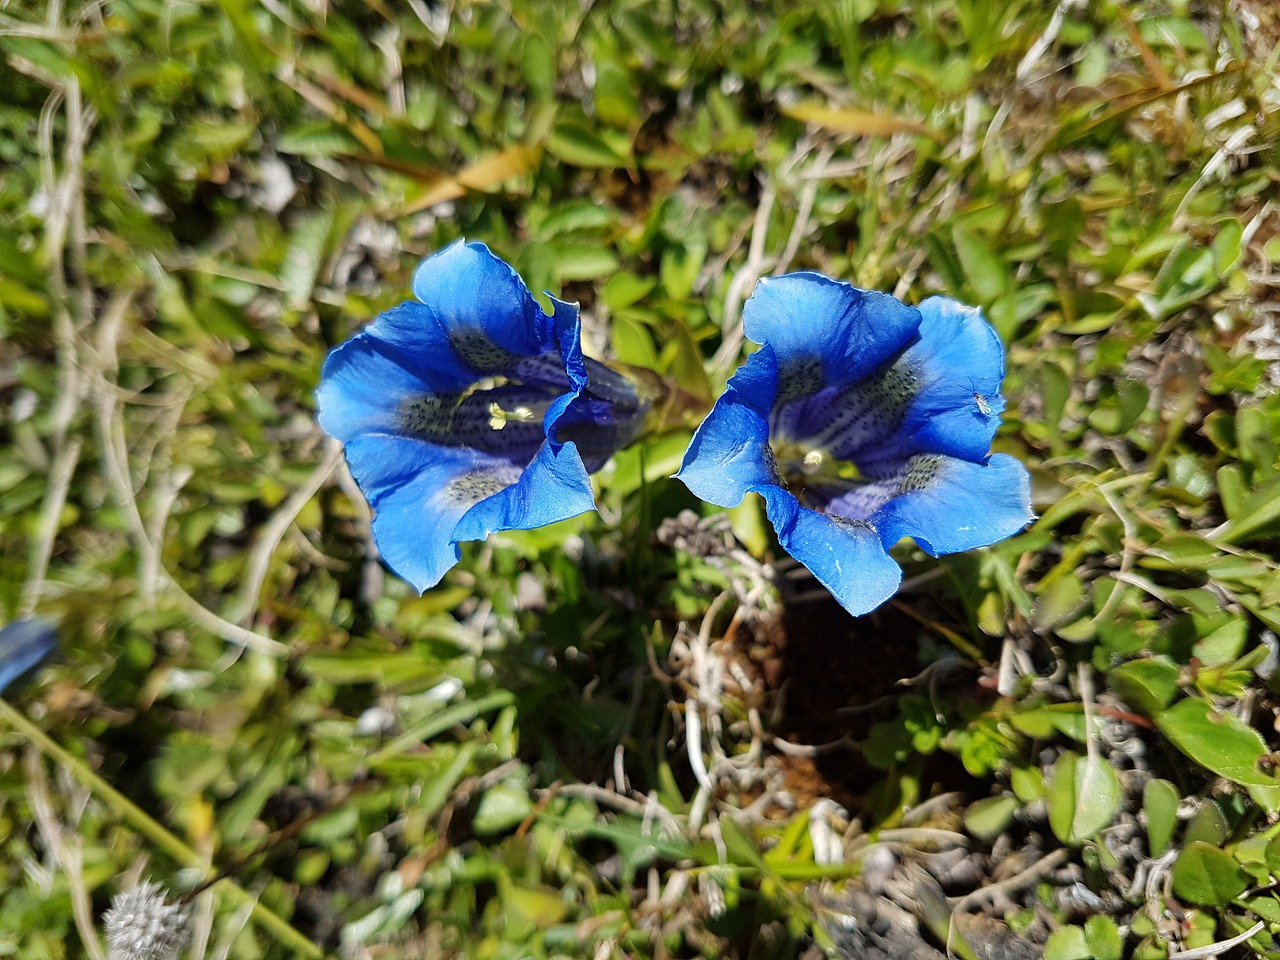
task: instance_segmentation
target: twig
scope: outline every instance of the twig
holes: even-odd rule
[[[234,608],[238,613],[229,619],[245,627],[255,615],[259,595],[266,577],[271,558],[285,534],[300,512],[332,475],[342,458],[342,444],[329,439],[326,444],[328,454],[303,484],[286,499],[262,528],[247,563],[240,592]]]
[[[214,920],[215,898],[206,891],[195,898],[195,904],[192,914],[191,939],[188,955],[193,958],[205,958],[208,954],[208,947],[212,934]],[[240,924],[241,928],[249,920],[249,911],[242,906],[240,909],[243,916]]]
[[[363,542],[364,562],[360,592],[361,600],[367,604],[373,604],[382,593],[385,576],[380,561],[380,554],[372,530],[372,510],[349,469],[345,467],[337,472],[337,480],[339,487],[348,498],[357,514],[360,535]]]
[[[1258,131],[1253,125],[1246,125],[1234,131],[1231,135],[1206,163],[1196,181],[1187,189],[1173,215],[1170,230],[1180,232],[1185,229],[1187,218],[1186,213],[1193,199],[1206,181],[1216,174],[1219,169],[1231,159],[1239,154],[1247,143]]]
[[[676,817],[659,804],[649,801],[640,801],[604,787],[589,783],[564,783],[549,789],[545,792],[560,795],[586,797],[621,811],[648,817],[657,816],[669,832],[669,836],[681,836],[683,832]]]
[[[1059,849],[1042,858],[1028,868],[1013,876],[1001,881],[987,885],[960,897],[948,898],[948,905],[955,914],[987,901],[1000,894],[1007,894],[1030,885],[1057,867],[1070,857],[1070,852],[1066,849]]]
[[[230,643],[268,655],[280,657],[289,655],[289,646],[231,622],[205,607],[192,597],[165,572],[163,583],[171,590],[179,605],[194,620],[212,633],[221,636]]]
[[[34,747],[25,754],[27,797],[35,818],[40,835],[59,863],[66,877],[71,900],[74,921],[81,940],[93,960],[108,960],[95,931],[91,899],[84,880],[82,851],[78,842],[69,843],[54,814],[50,800],[47,778],[37,752]]]
[[[695,687],[685,702],[686,713],[685,724],[686,748],[692,771],[700,786],[691,804],[689,816],[690,832],[696,832],[701,824],[714,791],[714,782],[703,758],[701,703],[706,703],[708,732],[712,734],[712,747],[718,747],[719,717],[716,712],[720,707],[719,699],[723,686],[723,664],[719,672],[709,656],[710,636],[716,615],[724,604],[732,595],[732,591],[723,591],[712,602],[702,620],[696,642],[692,648],[693,660],[692,670]]]
[[[73,436],[57,454],[48,477],[45,497],[42,506],[18,613],[19,617],[30,618],[36,611],[51,559],[57,531],[72,479],[82,451],[83,438]]]
[[[726,371],[736,360],[744,339],[743,327],[740,321],[742,304],[746,297],[746,292],[754,285],[765,265],[764,249],[768,226],[776,196],[776,190],[771,182],[766,182],[755,214],[747,260],[735,273],[726,291],[722,321],[722,343],[711,360],[710,369],[719,375]]]
[[[775,268],[778,273],[784,273],[788,270],[812,224],[812,214],[820,182],[819,178],[807,178],[802,176],[802,185],[796,218],[786,244]],[[809,167],[818,169],[824,167],[834,152],[834,147],[828,144],[819,151],[818,156]]]
[[[1015,70],[1015,78],[1018,83],[1025,86],[1033,71],[1046,52],[1050,49],[1057,38],[1065,19],[1067,10],[1076,5],[1074,0],[1062,0],[1056,6],[1048,24],[1043,32],[1031,45]]]
[[[1228,940],[1187,950],[1170,950],[1169,957],[1184,960],[1199,960],[1205,958],[1218,956],[1247,941],[1266,927],[1266,921],[1258,921],[1253,926],[1234,937]]]
[[[103,472],[127,521],[139,559],[139,582],[144,599],[151,604],[162,589],[168,588],[180,607],[202,626],[232,643],[274,656],[288,655],[287,646],[229,621],[204,607],[184,590],[162,566],[159,542],[154,539],[140,510],[128,467],[128,447],[115,384],[117,366],[117,343],[122,327],[121,321],[131,301],[130,293],[117,294],[104,314],[95,339],[96,354],[90,359],[99,371],[95,405],[97,430],[103,463]]]
[[[74,226],[81,255],[76,258],[78,268],[83,265],[83,162],[85,146],[97,115],[93,109],[82,110],[79,84],[73,75],[65,84],[54,88],[42,109],[38,127],[43,192],[50,207],[45,222],[45,254],[49,264],[50,285],[55,306],[53,323],[58,357],[58,389],[52,416],[53,436],[53,463],[28,566],[18,613],[28,617],[36,610],[53,551],[57,530],[84,442],[78,437],[68,439],[69,426],[82,396],[82,378],[76,350],[76,324],[71,314],[65,278],[65,249],[68,230]],[[67,138],[64,146],[62,178],[57,179],[53,158],[53,131],[55,114],[60,104],[66,102]],[[84,276],[80,276],[80,306],[85,307]]]
[[[1117,581],[1128,575],[1135,562],[1134,543],[1140,543],[1138,532],[1131,516],[1112,495],[1106,483],[1097,485],[1098,492],[1121,523],[1123,532],[1122,551]],[[1124,593],[1117,584],[1092,621],[1092,626],[1096,628],[1109,620]]]

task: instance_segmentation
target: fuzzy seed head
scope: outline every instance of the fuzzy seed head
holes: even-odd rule
[[[181,905],[166,903],[164,888],[158,884],[145,882],[135,888],[115,895],[111,906],[103,915],[102,922],[109,949],[109,960],[174,960],[186,945],[189,935],[187,914]]]

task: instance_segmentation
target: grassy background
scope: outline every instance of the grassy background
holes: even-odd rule
[[[1277,22],[1267,3],[736,2],[641,0],[369,3],[127,0],[83,4],[15,2],[0,7],[0,604],[5,619],[40,611],[63,624],[58,658],[0,708],[0,957],[101,957],[96,920],[116,891],[146,876],[191,899],[194,957],[395,956],[931,956],[1156,957],[1249,934],[1228,956],[1280,956],[1274,667],[1280,618],[1280,399]],[[914,300],[939,292],[982,306],[1008,345],[1008,415],[995,445],[1031,466],[1038,523],[1001,546],[936,562],[903,544],[908,585],[881,613],[853,622],[773,547],[756,503],[697,524],[698,504],[670,476],[702,408],[740,361],[739,310],[756,277],[805,267]],[[486,242],[538,289],[581,301],[589,353],[656,370],[683,391],[688,421],[618,457],[599,477],[600,514],[471,546],[442,585],[420,598],[375,561],[364,504],[314,421],[313,392],[326,351],[408,293],[414,264],[459,236]]]

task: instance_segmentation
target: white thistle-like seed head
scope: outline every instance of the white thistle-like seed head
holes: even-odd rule
[[[161,885],[147,881],[131,890],[116,894],[109,909],[103,914],[102,922],[109,949],[109,960],[175,960],[186,945],[189,936],[188,919],[185,909],[179,904],[166,903],[165,890]]]

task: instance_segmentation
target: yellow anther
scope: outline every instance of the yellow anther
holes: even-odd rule
[[[508,411],[500,407],[498,403],[494,402],[489,405],[488,411],[490,415],[489,426],[494,430],[502,430],[508,421],[520,421],[524,422],[531,421],[535,418],[535,414],[529,407],[522,405]]]

